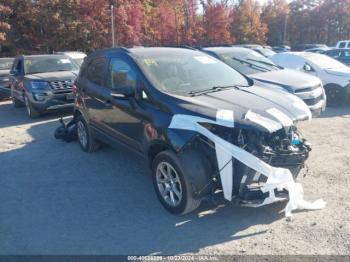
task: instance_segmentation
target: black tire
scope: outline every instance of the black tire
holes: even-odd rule
[[[29,99],[25,94],[24,98],[25,104],[27,111],[28,116],[33,119],[40,117],[41,113],[35,108],[34,108]]]
[[[23,102],[12,96],[12,98],[11,96],[13,106],[16,108],[24,107],[25,106]]]
[[[7,94],[0,93],[0,101],[9,99],[11,97]]]
[[[76,120],[77,132],[78,141],[81,148],[84,152],[90,153],[94,152],[100,148],[100,144],[93,136],[84,118],[80,115],[81,116],[78,116]],[[86,138],[86,143],[84,143],[82,137],[83,133],[81,132],[85,132]]]
[[[325,90],[327,98],[327,106],[340,106],[344,104],[347,101],[348,97],[348,92],[347,88],[339,86],[340,85],[331,84],[326,86],[325,85]]]
[[[155,191],[159,200],[165,209],[171,213],[176,214],[184,214],[189,213],[193,211],[198,208],[201,203],[201,199],[194,198],[193,188],[189,179],[189,175],[185,173],[180,160],[172,151],[168,150],[167,151],[163,151],[158,154],[153,161],[152,166],[152,178]],[[161,191],[158,185],[157,176],[157,171],[159,167],[165,163],[168,164],[176,171],[179,181],[181,185],[181,192],[182,196],[177,205],[170,205],[165,199],[162,195]]]

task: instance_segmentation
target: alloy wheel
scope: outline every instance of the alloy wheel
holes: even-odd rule
[[[164,201],[171,206],[175,207],[179,205],[182,199],[183,195],[180,179],[178,174],[174,168],[170,163],[166,162],[162,162],[158,164],[156,171],[156,179],[159,192]]]
[[[81,121],[80,120],[77,124],[77,133],[80,144],[85,148],[87,147],[87,141],[88,143],[87,137],[87,133],[84,123]]]

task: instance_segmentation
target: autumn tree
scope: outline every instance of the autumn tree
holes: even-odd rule
[[[262,18],[261,16],[262,22],[266,24],[268,28],[267,39],[267,43],[270,45],[278,45],[285,44],[287,40],[286,38],[287,34],[288,17],[290,12],[289,6],[287,0],[271,0],[263,7],[262,14]]]
[[[11,12],[11,10],[9,6],[2,4],[0,4],[0,44],[5,42],[6,40],[7,33],[10,29],[10,25],[8,22],[8,17]]]
[[[205,3],[203,0],[202,3],[204,12],[203,16],[204,26],[205,34],[204,32],[205,38],[204,43],[209,45],[222,44],[233,44],[233,38],[230,33],[230,29],[231,19],[230,12],[226,5],[225,1],[218,1],[209,0]]]
[[[234,17],[233,21],[231,25],[231,30],[232,34],[236,39],[238,43],[255,43],[264,44],[266,41],[266,36],[268,29],[266,24],[261,21],[261,9],[257,1],[253,0],[239,0],[237,4],[234,9]]]

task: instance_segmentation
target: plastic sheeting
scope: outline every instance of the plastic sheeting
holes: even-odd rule
[[[234,127],[234,122],[233,118],[234,112],[227,110],[218,110],[216,121],[200,117],[180,114],[174,115],[168,128],[196,131],[206,137],[215,144],[216,153],[220,174],[224,196],[227,200],[232,201],[232,182],[233,178],[232,157],[243,163],[252,169],[260,173],[268,178],[266,184],[260,189],[264,192],[269,192],[269,196],[260,204],[251,206],[256,207],[282,200],[277,198],[274,193],[275,189],[280,190],[286,189],[289,193],[289,199],[285,211],[286,217],[291,216],[293,210],[300,209],[323,209],[327,204],[321,199],[311,202],[304,200],[303,195],[302,185],[294,181],[292,174],[289,169],[273,167],[241,148],[225,140],[214,134],[199,123],[210,123],[230,127]],[[253,112],[249,111],[246,117],[252,121],[256,121],[270,130],[275,130],[278,126],[281,128],[283,124],[274,121],[263,117]],[[285,125],[287,120],[283,119]],[[284,117],[280,115],[276,118]]]

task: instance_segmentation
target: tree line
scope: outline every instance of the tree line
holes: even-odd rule
[[[113,10],[115,26],[115,43],[120,46],[131,46],[192,45],[197,46],[231,44],[236,43],[253,43],[274,45],[305,43],[325,43],[333,46],[339,39],[350,39],[350,0],[296,0],[292,1],[282,0],[271,0],[262,6],[255,0],[105,0],[2,0],[0,6],[0,42],[3,52],[17,53],[24,52],[50,52],[60,50],[74,50],[91,51],[98,48],[110,47],[112,42],[111,35],[111,5],[115,6]]]

